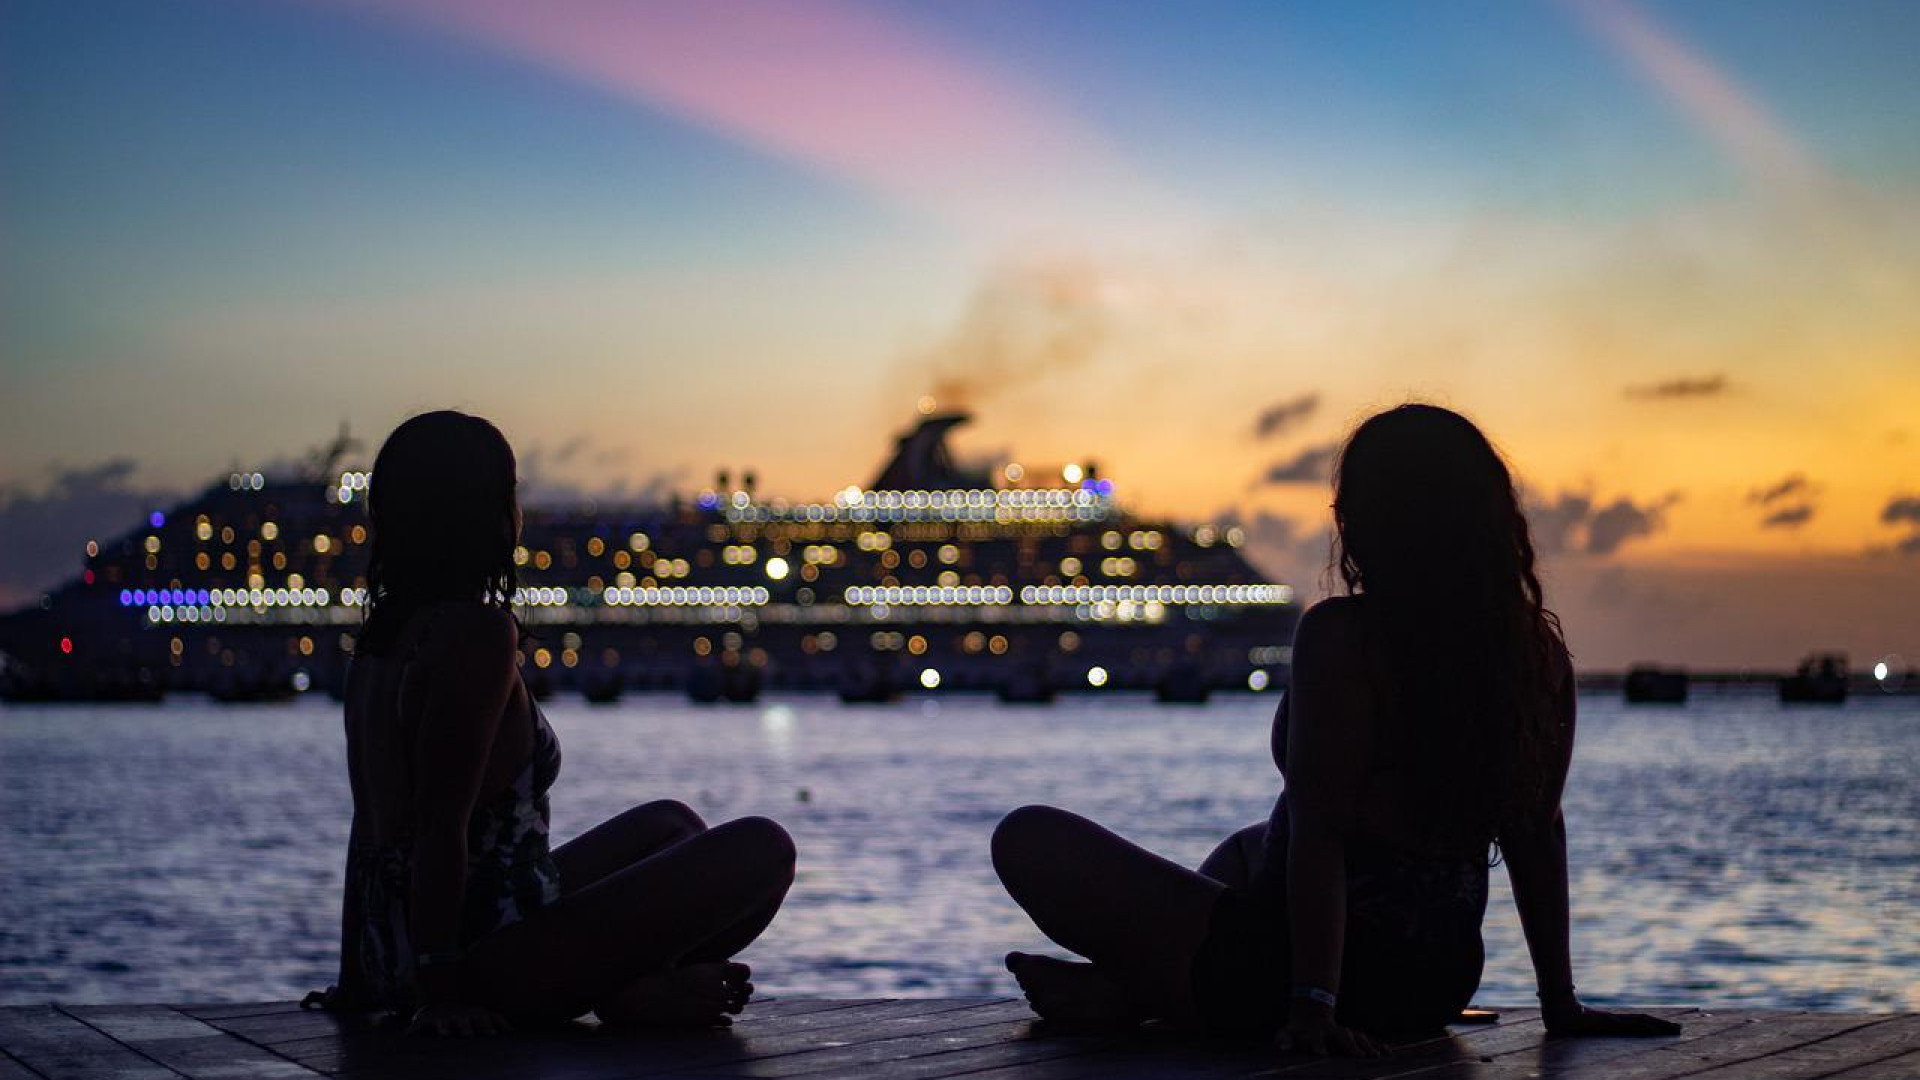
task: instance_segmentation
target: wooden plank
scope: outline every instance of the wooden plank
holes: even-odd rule
[[[265,1046],[345,1032],[370,1030],[379,1026],[382,1013],[339,1013],[316,1010],[213,1019],[204,1021],[222,1031]]]
[[[1290,1080],[1742,1080],[1913,1080],[1920,1075],[1920,1014],[1855,1015],[1667,1010],[1685,1025],[1674,1038],[1548,1040],[1533,1010],[1507,1011],[1497,1026],[1461,1027],[1382,1060],[1289,1059],[1266,1047],[1213,1042],[1163,1032],[1108,1036],[1047,1032],[1020,1001],[1002,998],[825,1000],[796,998],[760,1001],[730,1029],[699,1032],[630,1032],[581,1022],[472,1041],[409,1038],[364,1016],[303,1012],[289,1002],[202,1006],[89,1006],[0,1008],[0,1080],[254,1080],[295,1080],[333,1072],[348,1080],[401,1077],[407,1080],[645,1080],[800,1077],[828,1080],[1218,1080],[1259,1076]]]
[[[1650,1012],[1683,1022],[1680,1036],[1653,1039],[1589,1038],[1548,1040],[1537,1023],[1529,1022],[1511,1038],[1472,1038],[1463,1032],[1448,1045],[1420,1047],[1414,1052],[1401,1052],[1379,1063],[1328,1061],[1286,1064],[1257,1074],[1296,1080],[1331,1080],[1338,1077],[1391,1077],[1412,1080],[1444,1080],[1586,1076],[1610,1077],[1626,1074],[1642,1056],[1676,1049],[1685,1042],[1709,1038],[1720,1031],[1746,1023],[1741,1016],[1714,1017],[1687,1010],[1655,1010]],[[1669,1063],[1675,1060],[1670,1053],[1656,1060]]]
[[[991,1025],[1005,1025],[1010,1017],[1025,1015],[1024,1004],[1004,999],[971,1000],[957,1008],[937,1008],[940,999],[906,999],[892,1003],[899,1011],[877,1016],[870,1007],[858,1023],[840,1023],[772,1033],[742,1032],[742,1039],[733,1046],[706,1045],[671,1057],[648,1062],[648,1072],[634,1072],[634,1076],[650,1076],[659,1071],[725,1072],[729,1075],[764,1075],[765,1063],[825,1052],[841,1052],[867,1044],[907,1038],[931,1038]]]
[[[735,1018],[735,1029],[742,1034],[757,1039],[771,1035],[854,1026],[886,1020],[967,1010],[988,1006],[1005,1006],[1011,999],[1000,998],[911,998],[907,999],[886,999],[861,1003],[852,1008],[756,1019],[749,1025],[747,1015]]]
[[[1737,1013],[1700,1015],[1680,1037],[1669,1039],[1612,1039],[1592,1038],[1557,1040],[1491,1057],[1451,1063],[1403,1074],[1413,1080],[1494,1080],[1507,1077],[1576,1076],[1604,1077],[1608,1080],[1674,1080],[1726,1066],[1738,1066],[1849,1030],[1869,1021],[1867,1017],[1826,1014]]]
[[[176,1010],[199,1019],[207,1020],[287,1013],[297,1013],[303,1011],[297,1001],[277,1001],[277,1002],[184,1004],[171,1006]]]
[[[1267,1045],[1225,1042],[1149,1032],[1077,1043],[1058,1052],[1031,1049],[1008,1052],[1005,1064],[995,1062],[993,1051],[962,1051],[944,1056],[952,1063],[951,1073],[964,1071],[969,1080],[1018,1080],[1031,1076],[1060,1080],[1075,1080],[1114,1077],[1237,1077],[1283,1070],[1330,1069],[1342,1075],[1371,1076],[1382,1072],[1406,1072],[1411,1061],[1464,1057],[1463,1046],[1490,1039],[1502,1028],[1532,1025],[1531,1033],[1506,1037],[1519,1047],[1537,1044],[1542,1038],[1535,1009],[1504,1010],[1496,1024],[1460,1026],[1453,1034],[1404,1047],[1389,1067],[1377,1062],[1313,1061],[1285,1057]],[[1038,1024],[1024,1045],[1043,1046],[1059,1037],[1046,1035],[1044,1024]],[[926,1059],[930,1071],[938,1062]],[[892,1078],[896,1065],[884,1073]]]
[[[1705,1080],[1729,1080],[1732,1076],[1752,1077],[1756,1080],[1810,1080],[1850,1066],[1884,1059],[1920,1047],[1920,1016],[1889,1015],[1786,1050],[1773,1053],[1761,1059],[1723,1066],[1687,1075]]]
[[[1839,1072],[1831,1074],[1828,1080],[1912,1080],[1920,1075],[1920,1051],[1912,1051],[1884,1059],[1850,1066]]]
[[[114,1040],[182,1074],[200,1080],[247,1080],[298,1080],[319,1075],[272,1052],[209,1025],[200,1020],[164,1006],[91,1006],[65,1007],[61,1010]]]
[[[1709,1018],[1692,1009],[1653,1009],[1648,1012],[1683,1024],[1678,1036],[1655,1038],[1600,1038],[1550,1039],[1538,1019],[1529,1019],[1504,1030],[1481,1035],[1461,1030],[1443,1044],[1419,1046],[1395,1055],[1394,1060],[1409,1066],[1401,1075],[1423,1079],[1489,1075],[1495,1072],[1517,1070],[1534,1075],[1570,1074],[1605,1061],[1611,1065],[1621,1059],[1701,1038],[1740,1023],[1737,1017]],[[1310,1071],[1298,1066],[1280,1068],[1270,1075],[1305,1078]],[[1338,1075],[1334,1070],[1320,1069],[1310,1075]]]
[[[90,1006],[56,1006],[62,1012],[92,1027],[116,1041],[126,1044],[164,1041],[183,1038],[232,1037],[202,1021],[162,1005],[94,1005]]]
[[[1241,1077],[1246,1076],[1280,1076],[1289,1080],[1466,1074],[1479,1076],[1500,1059],[1483,1049],[1518,1055],[1543,1047],[1612,1044],[1614,1055],[1630,1053],[1646,1040],[1586,1040],[1546,1042],[1533,1010],[1502,1017],[1500,1025],[1517,1029],[1498,1036],[1496,1026],[1461,1026],[1445,1037],[1405,1046],[1386,1059],[1315,1059],[1286,1055],[1265,1046],[1135,1039],[1087,1056],[1049,1064],[1042,1074],[1055,1080],[1117,1076]],[[969,1080],[1009,1080],[1024,1075],[1023,1069],[985,1071]],[[1515,1072],[1540,1075],[1537,1064]],[[1676,1014],[1689,1014],[1690,1010],[1667,1010]]]
[[[784,1077],[815,1073],[859,1071],[874,1077],[890,1077],[910,1059],[982,1047],[1025,1038],[1031,1025],[1031,1019],[1006,1020],[1003,1013],[998,1019],[967,1026],[946,1026],[939,1030],[805,1048],[790,1053],[738,1062],[707,1071],[742,1077]],[[958,1018],[965,1013],[946,1014],[948,1018]]]
[[[0,1009],[0,1044],[14,1060],[48,1080],[179,1080],[180,1074],[124,1046],[50,1005]]]
[[[1018,1080],[1033,1071],[1052,1080],[1075,1080],[1111,1077],[1119,1078],[1190,1077],[1199,1080],[1218,1077],[1238,1077],[1269,1070],[1281,1064],[1301,1064],[1300,1059],[1288,1059],[1269,1042],[1212,1040],[1203,1037],[1148,1033],[1113,1038],[1084,1054],[1060,1057],[1034,1066],[1017,1064],[969,1075],[969,1080]],[[1038,1041],[1050,1041],[1054,1036],[1042,1036]]]
[[[790,1011],[783,1016],[763,1017],[751,1025],[738,1018],[727,1042],[717,1045],[709,1032],[619,1032],[581,1024],[579,1032],[592,1036],[593,1043],[575,1041],[570,1053],[601,1053],[599,1049],[584,1050],[580,1047],[622,1046],[621,1053],[668,1054],[698,1050],[703,1056],[703,1065],[715,1052],[715,1045],[762,1047],[773,1045],[767,1040],[813,1037],[817,1032],[858,1027],[888,1019],[936,1014],[978,1007],[979,1001],[964,999],[880,999],[847,1003],[845,1008]],[[346,1059],[367,1060],[370,1038],[398,1053],[409,1053],[408,1044],[431,1047],[431,1040],[407,1039],[389,1031],[352,1036],[345,1033],[273,1044],[275,1050],[321,1071],[353,1071],[361,1066],[347,1064]],[[523,1032],[528,1038],[565,1033]],[[738,1050],[733,1057],[752,1056],[752,1050]]]
[[[778,1017],[824,1011],[834,1011],[877,1004],[899,999],[880,998],[866,999],[757,998],[750,1000],[744,1013],[735,1019],[735,1024]]]
[[[582,1027],[579,1034],[564,1039],[565,1055],[574,1068],[606,1075],[638,1076],[683,1069],[712,1068],[736,1062],[898,1034],[989,1022],[972,1016],[977,1010],[1010,1008],[1004,999],[896,999],[862,1003],[846,1009],[816,1010],[729,1029],[693,1032],[632,1032]],[[443,1044],[382,1032],[368,1039],[276,1044],[275,1048],[313,1069],[350,1077],[382,1069],[389,1061],[402,1060],[437,1067],[438,1047]],[[511,1047],[511,1058],[522,1068],[530,1067],[519,1044],[552,1045],[552,1038],[530,1033],[489,1042]],[[620,1066],[609,1075],[609,1061]]]
[[[1238,1044],[1147,1032],[1110,1037],[1100,1045],[1075,1054],[1026,1064],[1019,1063],[967,1073],[969,1080],[1017,1080],[1030,1074],[1055,1080],[1077,1080],[1111,1076],[1142,1077],[1174,1075],[1199,1077],[1238,1076],[1299,1062],[1276,1062],[1276,1052],[1261,1045]],[[1492,1038],[1494,1031],[1532,1023],[1537,1031],[1537,1008],[1501,1009],[1499,1018],[1493,1024],[1457,1026],[1448,1034],[1400,1047],[1399,1058],[1451,1058],[1463,1055],[1462,1045]],[[1032,1030],[1036,1039],[1051,1039],[1042,1023]],[[1531,1044],[1544,1034],[1523,1038],[1522,1043]]]
[[[1809,1013],[1736,1013],[1737,1022],[1655,1053],[1609,1062],[1603,1075],[1628,1080],[1671,1080],[1710,1072],[1746,1076],[1754,1063],[1799,1047],[1840,1035],[1872,1021],[1864,1016]]]

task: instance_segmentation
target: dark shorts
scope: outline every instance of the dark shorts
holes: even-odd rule
[[[1370,923],[1365,911],[1353,911],[1351,895],[1348,931],[1344,944],[1338,1022],[1380,1037],[1401,1041],[1436,1034],[1470,1003],[1479,982],[1484,958],[1477,917],[1457,919],[1458,925],[1429,924],[1421,935],[1405,936]],[[1204,1031],[1219,1038],[1265,1040],[1286,1023],[1292,983],[1289,933],[1285,918],[1284,883],[1269,877],[1251,887],[1228,887],[1216,902],[1206,934],[1190,967],[1191,988]]]
[[[1246,887],[1229,886],[1218,898],[1211,914],[1208,932],[1193,959],[1190,971],[1192,993],[1203,1029],[1211,1036],[1230,1039],[1268,1040],[1286,1021],[1290,979],[1289,944],[1283,923],[1278,923]]]

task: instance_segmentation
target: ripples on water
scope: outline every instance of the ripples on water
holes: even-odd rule
[[[1192,709],[1117,698],[1030,709],[960,698],[863,709],[805,697],[741,707],[696,707],[668,697],[640,697],[603,709],[564,699],[548,707],[567,757],[554,797],[556,838],[564,839],[641,800],[680,797],[712,821],[759,812],[787,824],[802,852],[799,879],[784,912],[748,957],[765,992],[868,996],[1012,993],[998,959],[1008,949],[1046,946],[997,885],[986,858],[991,826],[1012,806],[1039,800],[1074,809],[1191,866],[1231,829],[1265,817],[1278,783],[1266,753],[1271,699],[1241,696]],[[1763,693],[1698,694],[1685,709],[1629,709],[1612,697],[1584,696],[1580,742],[1566,800],[1572,848],[1576,975],[1588,1000],[1849,1009],[1920,1009],[1920,699],[1859,699],[1841,709],[1784,709]],[[348,813],[337,709],[322,699],[281,707],[221,707],[183,698],[155,708],[8,708],[0,723],[0,1003],[287,999],[330,981],[336,959],[339,882]],[[1482,1001],[1530,1002],[1533,981],[1502,873],[1495,873]]]

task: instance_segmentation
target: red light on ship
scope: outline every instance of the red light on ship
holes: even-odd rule
[[[66,655],[71,655],[74,650],[74,644],[71,637],[61,637],[59,645],[61,652]]]
[[[94,584],[95,578],[94,570],[88,569],[83,572],[83,584],[90,585]]]

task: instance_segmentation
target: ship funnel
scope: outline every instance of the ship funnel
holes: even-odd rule
[[[894,453],[867,490],[941,490],[986,488],[992,486],[988,470],[966,469],[956,464],[946,444],[947,432],[970,421],[972,417],[963,411],[928,415],[912,430],[898,438]]]

